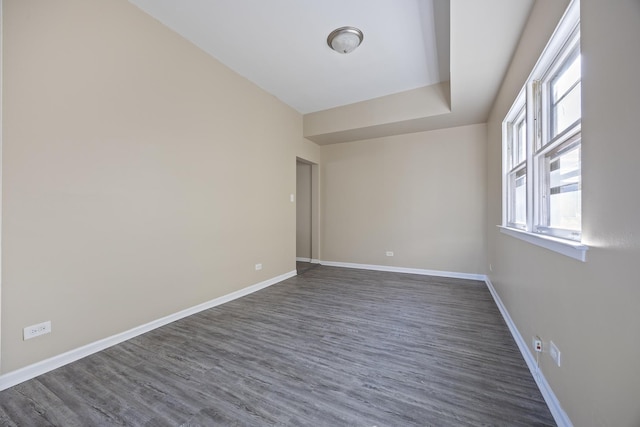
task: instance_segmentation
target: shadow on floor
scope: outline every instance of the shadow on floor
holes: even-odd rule
[[[299,275],[304,273],[319,266],[320,264],[313,263],[307,262],[302,262],[298,261],[296,262],[297,274]]]

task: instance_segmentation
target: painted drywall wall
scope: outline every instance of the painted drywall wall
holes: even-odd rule
[[[312,226],[311,187],[312,183],[311,179],[312,165],[300,162],[296,162],[296,184],[297,182],[296,195],[296,257],[311,259],[311,250]]]
[[[322,146],[322,260],[330,261],[369,264],[470,273],[484,273],[486,244],[485,237],[486,127],[482,124],[326,146]],[[394,251],[393,257],[386,256],[386,251]]]
[[[289,198],[296,191],[295,157],[319,161],[318,147],[302,138],[302,116],[224,66],[124,0],[89,2],[81,0],[4,0],[3,18],[2,307],[2,369],[5,373],[295,269],[295,205]],[[22,327],[51,319],[53,333],[23,342]],[[262,271],[254,271],[254,263],[263,263]]]
[[[635,189],[640,178],[637,160],[640,156],[640,146],[637,142],[637,119],[640,112],[640,57],[630,51],[630,47],[640,44],[640,3],[635,0],[604,2],[597,0],[581,0],[582,100],[583,242],[589,246],[586,264],[499,233],[495,226],[501,222],[501,123],[554,29],[568,2],[536,1],[519,46],[490,116],[488,127],[488,255],[494,271],[490,274],[491,280],[519,330],[527,341],[536,333],[547,343],[551,340],[560,348],[563,366],[556,367],[547,352],[541,356],[541,369],[562,405],[575,426],[640,426],[640,407],[637,402],[640,391],[640,341],[637,334],[640,329],[640,290],[637,265],[640,258],[640,194]]]

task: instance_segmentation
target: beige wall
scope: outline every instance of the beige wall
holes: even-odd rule
[[[485,261],[485,223],[486,125],[468,126],[326,146],[322,146],[322,260],[332,261],[395,266],[468,273],[484,273]],[[386,257],[385,251],[394,251],[394,257]]]
[[[311,205],[311,184],[312,186],[311,175],[312,165],[300,162],[296,162],[296,181],[297,185],[296,192],[296,257],[305,258],[311,258],[311,225],[312,223],[311,218],[312,214]]]
[[[321,164],[322,226],[322,259],[483,274],[492,262],[491,279],[526,340],[536,333],[562,350],[563,367],[557,369],[544,354],[542,370],[575,426],[631,426],[640,424],[640,372],[639,368],[640,287],[635,266],[640,258],[640,201],[636,190],[640,152],[635,124],[640,107],[640,60],[631,48],[640,42],[640,4],[635,0],[620,0],[613,5],[599,0],[582,0],[584,239],[591,246],[584,264],[498,233],[495,227],[500,221],[500,124],[566,5],[566,1],[538,0],[486,127],[477,125],[321,147],[302,139],[302,117],[123,0],[88,2],[81,0],[3,0],[2,349],[2,373],[10,371],[294,269],[296,211],[288,196],[296,192],[295,156]],[[46,320],[53,321],[53,334],[22,342],[22,327]],[[265,268],[257,273],[252,267],[260,261]]]
[[[302,116],[234,73],[126,1],[42,0],[3,0],[3,60],[2,293],[2,373],[8,372],[295,269],[295,204],[288,199],[296,190],[295,156],[318,161],[318,147],[302,138]],[[23,342],[22,327],[51,319],[53,333]],[[254,263],[263,263],[263,271],[254,271]]]
[[[555,366],[547,353],[542,356],[540,367],[575,426],[640,426],[640,364],[640,290],[637,263],[640,259],[640,196],[636,188],[640,178],[637,122],[640,111],[640,58],[634,49],[640,42],[640,3],[635,0],[608,1],[581,0],[583,76],[583,242],[590,246],[585,264],[499,233],[494,226],[501,222],[500,151],[500,124],[558,21],[567,3],[547,0],[536,2],[532,15],[488,123],[488,200],[489,260],[495,269],[490,278],[526,341],[536,334],[557,344],[562,354],[562,367]]]

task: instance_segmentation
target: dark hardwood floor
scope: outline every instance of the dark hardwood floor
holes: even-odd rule
[[[487,289],[483,282],[319,266],[264,290],[173,323],[1,392],[0,397],[0,425],[5,426],[228,426],[290,425],[295,426],[536,426],[556,425]]]
[[[298,261],[297,260],[296,265],[297,274],[302,274],[306,272],[307,270],[318,267],[320,264],[313,263],[307,262]]]

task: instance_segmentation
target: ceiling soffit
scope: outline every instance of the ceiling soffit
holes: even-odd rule
[[[397,94],[304,115],[304,137],[322,145],[432,130],[486,122],[492,105],[508,67],[533,4],[533,0],[515,2],[511,0],[452,0],[450,10],[450,81]]]

